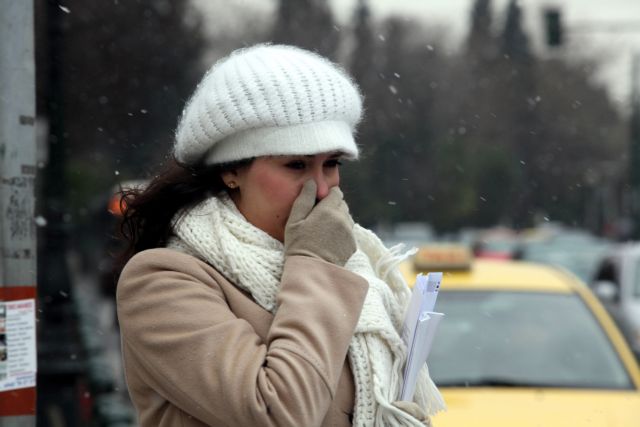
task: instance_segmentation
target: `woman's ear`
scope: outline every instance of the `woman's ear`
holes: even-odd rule
[[[235,169],[231,169],[233,170],[228,170],[221,173],[221,177],[226,187],[227,187],[232,190],[237,188],[239,187],[238,176],[238,171]]]

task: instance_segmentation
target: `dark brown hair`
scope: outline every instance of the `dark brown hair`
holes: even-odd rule
[[[133,255],[143,250],[165,246],[172,233],[171,226],[173,218],[181,211],[185,212],[206,198],[218,194],[227,189],[221,177],[222,172],[235,169],[251,164],[253,158],[236,162],[210,166],[203,165],[187,166],[172,160],[144,187],[122,189],[120,202],[123,215],[120,225],[121,238],[127,243],[119,258],[119,271]]]

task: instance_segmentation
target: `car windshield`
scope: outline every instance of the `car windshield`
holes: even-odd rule
[[[432,377],[438,386],[506,386],[629,389],[632,385],[625,369],[604,332],[578,295],[566,294],[489,291],[480,292],[442,291],[438,299],[437,310],[447,314],[441,323],[428,361]]]

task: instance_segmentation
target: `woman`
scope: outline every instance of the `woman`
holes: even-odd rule
[[[428,425],[429,416],[444,405],[425,368],[413,402],[397,402],[406,350],[398,333],[409,291],[395,267],[401,258],[388,251],[374,234],[353,223],[339,187],[341,159],[357,159],[359,150],[352,136],[361,117],[362,99],[357,87],[339,67],[316,54],[290,46],[260,45],[238,51],[214,65],[201,81],[179,121],[174,152],[177,163],[155,178],[144,191],[127,193],[128,208],[123,226],[130,244],[118,286],[117,297],[127,384],[142,426],[281,426]]]

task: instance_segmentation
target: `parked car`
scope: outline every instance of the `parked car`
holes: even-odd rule
[[[640,419],[640,369],[620,331],[592,292],[573,274],[563,269],[526,262],[464,259],[465,250],[457,250],[452,270],[442,264],[443,255],[436,256],[440,263],[435,270],[429,266],[429,252],[434,253],[433,248],[427,248],[427,257],[419,252],[414,259],[400,266],[406,279],[411,283],[416,273],[445,270],[435,311],[444,312],[428,361],[431,375],[442,392],[448,407],[448,411],[435,415],[433,422],[439,427],[459,426],[524,427],[542,426],[603,427],[637,426]]]
[[[560,266],[570,271],[584,281],[588,283],[595,273],[597,265],[610,250],[612,245],[609,241],[592,235],[583,231],[573,230],[557,230],[546,238],[538,239],[522,239],[519,246],[517,258],[524,261]]]
[[[640,244],[623,244],[612,250],[598,266],[593,282],[591,286],[616,321],[629,342],[635,354],[640,358]]]

